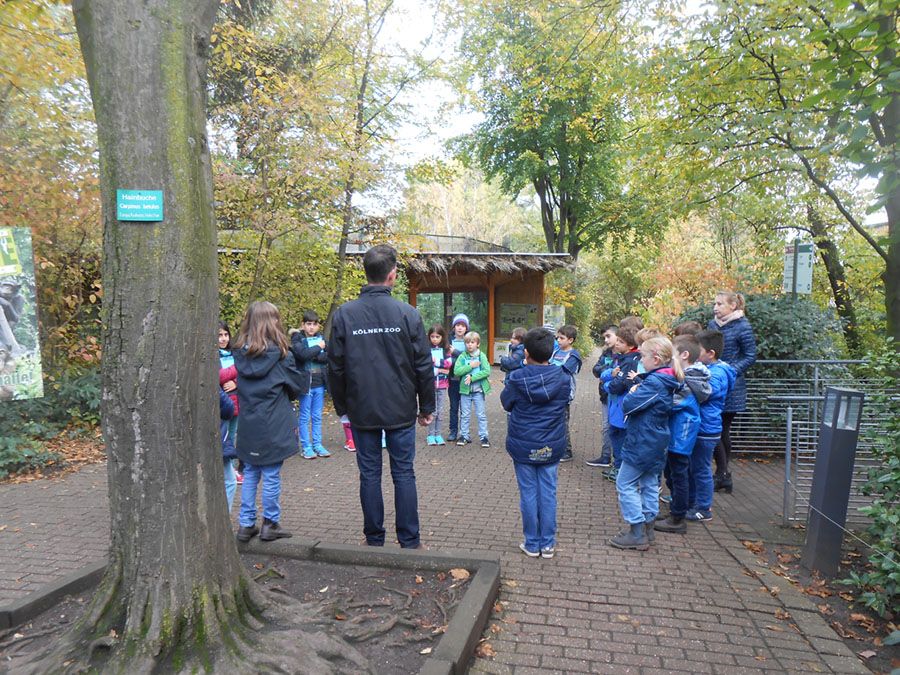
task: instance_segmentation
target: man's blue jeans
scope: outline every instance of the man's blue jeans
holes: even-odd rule
[[[558,463],[549,464],[528,464],[515,462],[514,466],[520,494],[520,508],[522,517],[525,548],[534,553],[555,546],[557,498]]]
[[[316,450],[322,446],[322,416],[325,388],[321,387],[310,388],[310,392],[299,397],[299,434],[302,449]],[[313,427],[310,434],[310,426]]]
[[[416,548],[419,544],[419,524],[414,466],[416,437],[414,424],[401,429],[385,430],[391,473],[394,487],[395,525],[398,540],[402,548]],[[385,540],[383,495],[382,490],[382,430],[361,430],[353,427],[352,432],[356,448],[356,457],[360,475],[360,499],[363,513],[365,541],[372,546],[383,546]]]
[[[694,510],[701,510],[708,511],[712,509],[714,486],[712,467],[712,457],[719,439],[698,437],[690,458],[689,507]]]
[[[624,520],[630,524],[634,524],[650,521],[656,518],[659,513],[659,474],[655,472],[642,472],[627,462],[622,462],[616,480],[616,485],[621,513]]]
[[[254,526],[256,519],[256,497],[258,484],[262,481],[262,496],[263,518],[276,523],[280,522],[280,506],[279,502],[281,487],[280,472],[283,462],[273,464],[265,465],[253,465],[245,463],[244,468],[239,521],[240,526],[245,527]]]
[[[470,430],[470,425],[471,409],[474,406],[478,429],[479,438],[484,439],[488,438],[488,431],[485,404],[485,396],[483,392],[479,391],[473,393],[460,395],[460,406],[459,437],[471,439]]]

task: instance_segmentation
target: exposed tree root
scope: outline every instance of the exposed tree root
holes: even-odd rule
[[[197,588],[191,602],[177,611],[168,588],[152,586],[143,591],[137,589],[126,598],[118,593],[120,585],[115,574],[106,574],[83,617],[45,652],[21,657],[12,656],[11,671],[28,674],[101,672],[138,674],[165,673],[351,673],[370,672],[368,660],[343,638],[318,626],[319,606],[261,589],[243,574],[232,589]]]

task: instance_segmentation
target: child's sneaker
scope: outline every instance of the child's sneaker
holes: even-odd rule
[[[551,546],[552,547],[546,547],[540,550],[540,554],[542,558],[547,559],[552,559],[555,554],[555,548]]]
[[[316,452],[311,448],[304,448],[301,456],[305,459],[314,459],[318,456]]]
[[[542,554],[538,551],[531,551],[527,549],[524,543],[520,543],[519,547],[522,552],[527,556],[531,558],[537,558]]]
[[[601,467],[606,468],[611,466],[611,459],[608,457],[603,457],[603,456],[593,459],[585,460],[586,465],[594,467]]]
[[[461,437],[457,440],[456,445],[459,446],[463,446],[468,444],[471,443],[470,439],[469,439],[465,437]]]
[[[490,443],[488,438],[486,437],[480,439],[480,443],[482,448],[491,448]]]
[[[320,445],[316,448],[315,452],[317,456],[322,457],[330,457],[331,453],[327,449]]]
[[[236,472],[235,471],[235,475],[236,483],[239,485],[243,484],[243,477],[242,473]]]
[[[560,462],[568,462],[573,460],[573,455],[571,451],[566,451],[562,457],[561,456]]]
[[[457,434],[451,432],[448,436],[446,440],[449,442],[453,442],[457,441]]]
[[[685,517],[686,520],[697,522],[698,521],[708,521],[712,520],[712,515],[711,511],[707,510],[703,510],[697,509],[698,510],[689,511]]]
[[[355,445],[353,439],[349,439],[344,445],[344,449],[350,452],[355,452],[356,450]]]
[[[665,495],[661,495],[659,498],[659,502],[660,501],[667,504],[671,504],[672,502],[672,496],[669,494]]]
[[[432,446],[437,444],[434,436],[429,435],[428,437],[427,435],[427,441],[426,441],[428,446]]]
[[[439,435],[434,437],[435,443],[435,445],[442,446],[446,445],[446,443],[442,436]]]
[[[615,482],[617,478],[618,473],[618,469],[614,467],[604,471],[600,474],[605,478],[613,482]]]

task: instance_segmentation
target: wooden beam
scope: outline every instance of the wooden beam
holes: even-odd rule
[[[489,359],[493,364],[494,356],[494,338],[496,330],[495,325],[495,281],[493,275],[489,273],[487,275],[488,301],[488,355]]]

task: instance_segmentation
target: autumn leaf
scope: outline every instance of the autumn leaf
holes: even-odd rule
[[[470,572],[463,568],[455,568],[450,570],[450,574],[454,580],[458,581],[468,579],[470,576]]]
[[[419,575],[416,575],[415,579],[415,583],[418,584],[422,584],[424,581],[423,577]]]
[[[495,650],[489,642],[483,642],[476,647],[475,652],[476,657],[481,658],[493,658],[496,654]]]
[[[866,660],[867,660],[876,656],[877,652],[873,650],[867,650],[860,652],[858,652],[858,656]]]
[[[781,608],[777,608],[774,613],[775,617],[782,620],[790,619],[791,617],[790,613],[785,610]]]
[[[756,541],[744,540],[741,542],[743,546],[755,554],[760,555],[764,550],[764,545],[762,541]]]

